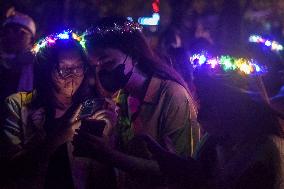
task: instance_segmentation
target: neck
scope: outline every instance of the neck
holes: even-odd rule
[[[135,67],[131,76],[125,88],[130,94],[132,96],[141,100],[142,100],[143,97],[146,89],[147,79],[148,81],[149,76],[148,76]]]
[[[72,97],[69,97],[63,94],[61,94],[55,93],[55,108],[57,109],[66,110],[71,106],[72,102]]]

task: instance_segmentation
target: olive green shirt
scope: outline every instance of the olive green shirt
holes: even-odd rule
[[[120,123],[118,126],[119,147],[126,153],[138,157],[146,159],[152,159],[152,156],[144,142],[140,140],[135,140],[135,136],[142,134],[150,135],[153,138],[165,148],[172,152],[185,157],[191,155],[192,138],[192,125],[196,125],[196,111],[194,101],[184,87],[174,81],[161,79],[156,77],[152,77],[147,88],[143,101],[141,101],[133,107],[131,107],[130,96],[127,103],[127,95],[122,94],[120,95],[125,97],[120,98],[120,106],[123,110],[120,112],[124,118],[120,119]],[[168,188],[158,178],[148,177],[144,174],[143,178],[129,175],[122,176],[123,172],[119,177],[119,188],[137,189],[152,188]],[[136,109],[136,113],[130,111],[132,109]]]
[[[170,150],[175,152],[180,155],[187,156],[191,155],[192,142],[191,138],[192,132],[191,126],[196,124],[196,108],[193,100],[184,87],[173,81],[169,80],[163,80],[153,76],[149,84],[144,98],[140,105],[137,115],[134,119],[130,121],[131,127],[130,125],[129,131],[124,130],[127,134],[123,139],[126,146],[130,140],[135,136],[141,134],[147,134],[154,138],[162,145]]]

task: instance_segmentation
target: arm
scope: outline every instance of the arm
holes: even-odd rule
[[[167,150],[184,156],[189,155],[189,137],[190,115],[190,102],[187,93],[184,88],[177,84],[172,82],[170,82],[168,86],[165,87],[165,92],[161,94],[161,98],[159,103],[163,104],[161,110],[161,117],[159,117],[159,124],[155,127],[161,127],[158,130],[158,141],[161,141]],[[139,160],[134,164],[137,168],[144,167],[146,173],[146,169],[148,169],[148,174],[155,173],[155,175],[162,175],[160,168],[157,162],[153,160],[138,158]],[[137,148],[144,148],[147,153],[147,146],[144,146],[145,143],[137,141],[138,145],[135,145],[135,141],[133,146]],[[137,156],[135,157],[129,156],[132,157],[127,160],[133,160],[132,158],[137,158]],[[149,166],[144,165],[148,163]],[[151,153],[149,151],[150,156],[151,158]],[[127,166],[127,163],[123,164]],[[141,163],[141,165],[138,164]]]
[[[158,175],[162,175],[160,171],[158,163],[156,161],[137,157],[138,156],[132,156],[118,151],[110,148],[106,143],[107,140],[94,136],[88,135],[87,133],[83,134],[79,133],[75,140],[75,144],[76,148],[89,153],[94,152],[91,154],[86,155],[94,158],[99,159],[105,162],[111,162],[115,166],[129,173],[134,174],[141,174]],[[185,110],[183,109],[177,111],[173,110],[171,114],[170,109],[177,103],[173,101],[169,104],[172,106],[167,107],[169,112],[162,113],[162,123],[159,125],[164,125],[163,129],[166,137],[170,136],[173,141],[177,145],[172,147],[175,148],[180,144],[178,151],[181,154],[186,153],[188,145],[187,128],[189,124],[189,109]],[[187,100],[185,91],[182,91],[185,98],[182,98]],[[174,117],[178,115],[182,115],[178,118]],[[186,109],[188,106],[187,102],[185,105]],[[180,122],[180,118],[183,117],[183,118]],[[180,108],[176,105],[177,109]],[[166,101],[164,104],[168,104]],[[101,155],[103,157],[97,157]],[[184,106],[184,100],[183,103]]]
[[[114,126],[117,122],[117,109],[116,104],[106,98],[107,104],[107,109],[97,111],[93,116],[87,119],[93,120],[92,119],[105,122],[105,127],[101,137],[98,137],[91,133],[83,127],[78,131],[78,135],[75,137],[73,142],[75,147],[74,154],[76,156],[85,156],[93,158],[104,162],[120,169],[133,175],[138,174],[149,174],[160,175],[159,168],[158,164],[154,161],[137,157],[123,153],[117,150],[115,150],[114,146],[115,140]],[[92,126],[96,128],[96,125]]]
[[[82,131],[80,130],[78,134],[79,135],[75,135],[73,143],[74,143],[75,149],[74,154],[77,155],[89,157],[93,158],[105,163],[109,164],[122,170],[130,174],[135,175],[142,175],[149,174],[153,176],[161,176],[158,163],[155,161],[136,157],[126,154],[114,149],[109,143],[109,137],[103,136],[105,137],[98,137]]]
[[[160,136],[162,140],[163,146],[170,151],[185,157],[189,157],[192,149],[191,142],[192,139],[190,129],[192,125],[191,124],[196,117],[194,110],[194,105],[193,101],[188,94],[184,88],[174,82],[170,83],[165,92],[164,104],[161,119],[161,129],[160,127],[161,132]]]
[[[43,128],[44,118],[44,113],[40,110],[34,112],[28,117],[32,120],[27,121],[28,114],[27,109],[23,106],[22,97],[14,96],[7,99],[6,104],[7,105],[6,110],[7,116],[3,125],[0,129],[1,136],[0,141],[0,163],[3,168],[1,174],[2,177],[1,184],[6,187],[17,188],[40,188],[43,186],[49,160],[49,158],[53,153],[57,147],[67,141],[72,135],[72,130],[67,128],[66,126],[57,128],[50,133],[46,134]],[[25,135],[28,129],[34,133],[29,135]]]
[[[157,160],[160,167],[161,171],[166,178],[167,182],[171,187],[180,189],[185,188],[199,188],[205,180],[204,171],[201,162],[189,157],[190,158],[184,158],[173,153],[172,153],[165,149],[151,137],[148,135],[140,135],[139,138],[147,143],[147,145],[156,160]]]
[[[35,181],[40,181],[40,179],[34,177],[40,177],[41,172],[37,170],[42,170],[45,165],[47,157],[46,153],[42,152],[46,149],[42,147],[42,140],[41,133],[37,132],[29,139],[24,139],[23,134],[24,130],[23,125],[23,117],[24,111],[22,108],[22,95],[17,94],[17,95],[7,99],[6,102],[6,107],[5,111],[7,116],[6,117],[4,123],[1,127],[0,131],[1,135],[0,142],[0,153],[1,167],[3,167],[1,174],[2,179],[1,184],[7,187],[17,188],[22,187],[36,187],[40,184]],[[42,165],[38,165],[40,161]],[[28,174],[30,177],[26,178]]]
[[[153,160],[149,160],[132,156],[126,154],[118,151],[114,150],[110,152],[108,156],[107,156],[112,165],[122,170],[131,174],[132,175],[147,175],[147,174],[151,176],[162,176],[159,166],[157,162]]]

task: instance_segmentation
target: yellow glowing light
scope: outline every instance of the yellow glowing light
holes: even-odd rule
[[[252,66],[249,61],[243,58],[238,59],[236,61],[236,65],[239,69],[240,71],[246,73],[244,74],[249,74],[253,72],[254,70]]]
[[[38,52],[40,48],[39,45],[35,45],[32,49],[33,54],[34,53],[37,53]]]
[[[80,38],[77,34],[73,33],[72,34],[72,38],[78,41],[81,41],[81,36]]]

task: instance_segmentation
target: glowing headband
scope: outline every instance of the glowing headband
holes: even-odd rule
[[[266,71],[264,67],[262,67],[255,63],[254,59],[249,60],[245,58],[236,58],[226,55],[225,55],[218,57],[210,57],[203,53],[201,54],[195,54],[189,58],[190,62],[193,66],[194,69],[203,65],[209,65],[211,69],[220,68],[226,72],[229,71],[237,71],[239,72],[247,75],[252,74],[258,74],[265,73]]]
[[[81,36],[71,30],[64,30],[63,32],[50,35],[38,41],[33,47],[31,51],[35,54],[39,52],[40,50],[45,48],[49,46],[51,46],[55,44],[57,40],[66,40],[73,39],[79,42],[83,49],[85,50],[85,42],[84,36]]]
[[[271,48],[272,51],[277,51],[275,52],[281,51],[283,50],[283,46],[279,43],[277,41],[273,41],[268,39],[266,39],[260,36],[256,35],[251,35],[249,38],[249,42],[263,44],[268,47]]]
[[[131,33],[137,31],[141,32],[143,28],[141,25],[135,22],[128,21],[126,22],[125,22],[123,26],[121,26],[116,23],[114,23],[114,26],[110,27],[97,27],[90,29],[85,32],[85,35],[89,35],[96,34],[104,35],[111,32],[113,33],[122,34],[127,33]]]

